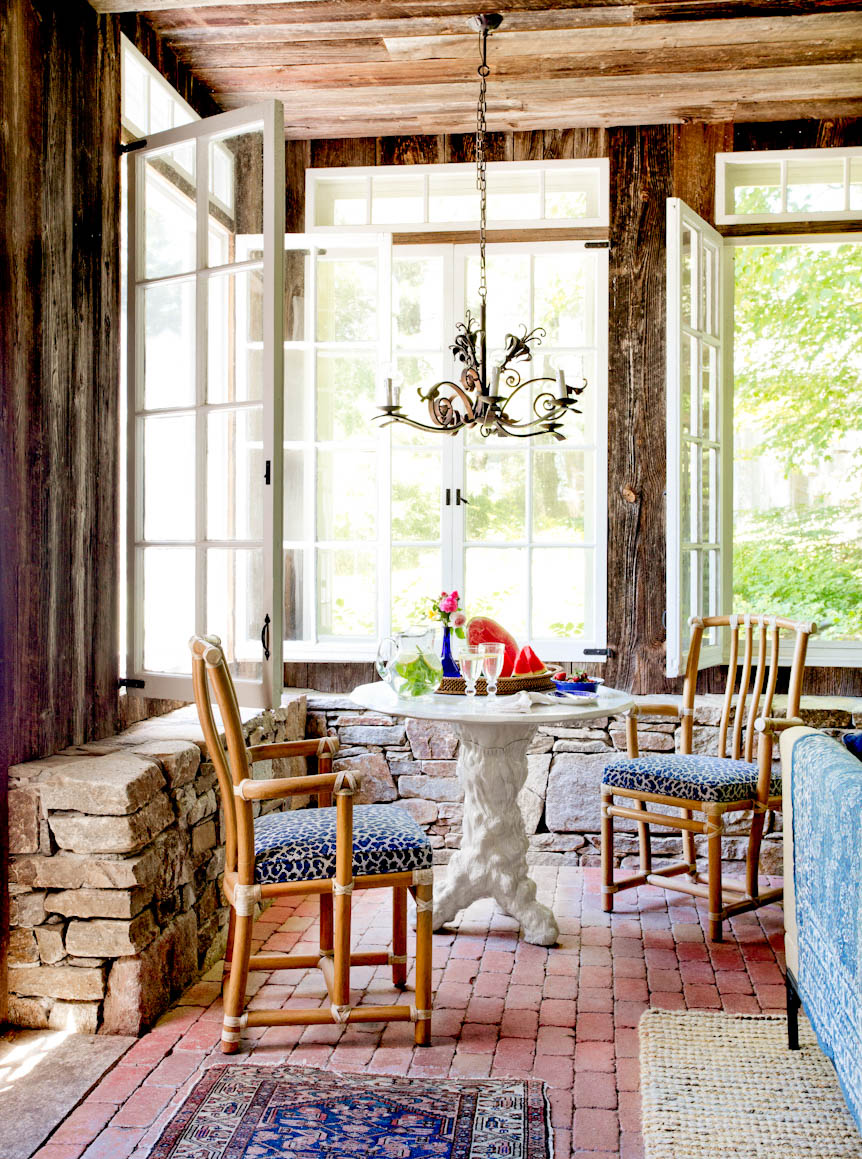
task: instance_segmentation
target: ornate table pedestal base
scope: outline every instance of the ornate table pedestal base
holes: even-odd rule
[[[461,849],[450,860],[446,885],[434,895],[434,929],[454,919],[458,912],[480,898],[491,896],[506,913],[520,922],[527,942],[548,946],[557,941],[559,929],[550,910],[536,900],[536,883],[529,877],[526,857],[528,841],[517,797],[527,778],[527,750],[538,725],[515,720],[510,723],[459,722],[460,748],[457,772],[465,794]]]

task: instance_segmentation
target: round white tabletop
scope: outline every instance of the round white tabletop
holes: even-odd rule
[[[436,695],[415,699],[398,697],[387,684],[380,682],[358,686],[350,696],[360,706],[390,715],[450,723],[461,738],[456,771],[465,795],[461,845],[449,862],[446,883],[434,899],[434,929],[454,919],[459,911],[480,898],[492,896],[505,912],[520,921],[526,941],[548,946],[557,940],[559,929],[551,911],[536,900],[536,885],[529,876],[526,857],[529,844],[518,800],[528,774],[527,751],[539,726],[560,722],[568,724],[626,712],[635,702],[629,694],[603,686],[594,703],[584,704],[561,700],[559,704],[536,705],[526,712],[503,711],[503,704],[512,697],[497,697],[497,704],[484,698]]]
[[[600,687],[596,703],[581,704],[561,699],[559,705],[535,705],[527,712],[522,713],[502,710],[497,706],[513,700],[512,696],[497,696],[495,704],[489,702],[487,697],[468,698],[464,696],[436,695],[414,699],[398,697],[384,681],[357,686],[351,694],[351,698],[363,707],[392,715],[452,722],[500,725],[534,723],[537,727],[543,724],[581,719],[586,720],[625,712],[633,706],[634,700],[629,694],[615,689]]]

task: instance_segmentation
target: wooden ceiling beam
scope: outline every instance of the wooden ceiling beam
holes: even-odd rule
[[[596,102],[630,100],[639,104],[680,94],[702,104],[711,100],[764,100],[862,97],[862,63],[778,68],[738,69],[708,73],[678,72],[657,77],[640,75],[579,77],[568,79],[499,80],[488,89],[488,123],[493,130],[493,117],[512,109],[525,110],[572,100]],[[288,101],[293,109],[310,108],[328,116],[403,110],[417,115],[475,109],[477,86],[471,81],[447,85],[369,86],[347,90],[281,88],[275,80],[271,88],[234,91],[248,104],[252,96],[262,99],[274,97]]]
[[[739,102],[729,101],[700,104],[675,101],[654,102],[647,107],[636,108],[629,104],[599,108],[595,106],[574,108],[567,104],[555,109],[546,109],[513,115],[497,126],[499,131],[521,132],[564,129],[576,122],[580,128],[611,128],[662,123],[683,124],[694,122],[746,122],[789,121],[815,116],[825,120],[862,116],[862,98],[849,99],[829,99],[814,103],[804,100]],[[354,137],[368,138],[369,121],[329,117],[319,120],[311,116],[300,116],[287,110],[286,137],[297,140]],[[472,126],[466,119],[460,125],[447,118],[390,116],[381,114],[375,123],[375,133],[382,137],[393,136],[442,135],[446,133],[470,133]],[[233,102],[229,107],[240,107],[244,102]]]
[[[665,77],[684,72],[727,73],[747,69],[810,67],[832,64],[858,64],[862,59],[862,26],[856,39],[838,42],[828,39],[811,42],[771,45],[750,45],[742,55],[736,46],[681,48],[677,47],[648,52],[569,53],[554,57],[519,57],[499,62],[488,88],[490,97],[506,82],[540,79],[544,81],[617,76],[652,76],[660,87]],[[215,67],[202,60],[195,70],[208,86],[221,94],[248,91],[350,90],[375,87],[450,85],[475,80],[460,61],[419,61],[406,68],[386,62],[355,62],[333,52],[332,63],[298,64],[283,65],[279,46],[261,47],[254,52],[245,51],[240,61],[225,52]],[[354,96],[344,92],[343,99],[349,103]]]
[[[862,12],[781,17],[708,20],[681,24],[670,22],[632,26],[625,29],[559,29],[524,33],[498,30],[489,40],[488,58],[493,74],[504,61],[518,55],[559,55],[570,52],[618,49],[650,51],[677,46],[738,45],[744,47],[793,41],[800,42],[827,37],[838,39],[859,34],[862,29]],[[454,36],[427,36],[385,37],[384,41],[391,57],[410,61],[452,59],[474,60],[476,56],[476,36],[462,34]]]

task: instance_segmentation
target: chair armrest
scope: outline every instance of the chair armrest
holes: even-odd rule
[[[302,740],[272,743],[250,746],[247,750],[250,763],[254,763],[260,761],[292,757],[313,756],[332,756],[338,751],[339,743],[336,737],[326,737],[318,739]]]
[[[353,772],[339,772],[292,778],[256,779],[247,778],[234,787],[234,794],[247,801],[258,800],[270,800],[318,792],[345,793],[351,796],[359,790],[361,777]]]
[[[797,717],[784,718],[760,717],[755,720],[754,726],[757,732],[768,735],[773,735],[781,732],[787,729],[804,725],[804,721]]]
[[[657,703],[639,704],[635,704],[632,708],[628,710],[627,714],[636,717],[640,715],[663,715],[677,717],[682,716],[682,706],[671,702],[655,702]]]

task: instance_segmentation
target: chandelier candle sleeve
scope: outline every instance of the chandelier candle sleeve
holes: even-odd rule
[[[588,385],[585,378],[580,386],[568,386],[563,369],[558,369],[554,378],[544,374],[530,378],[522,375],[514,364],[532,361],[534,347],[540,345],[547,332],[540,325],[529,331],[523,324],[521,334],[505,334],[503,361],[489,370],[487,352],[487,294],[486,227],[487,223],[486,92],[490,69],[487,63],[487,35],[500,26],[504,17],[496,13],[485,13],[469,19],[470,27],[479,33],[480,56],[476,138],[476,181],[479,194],[479,318],[474,318],[468,310],[464,321],[458,324],[451,352],[462,366],[458,382],[444,380],[416,393],[428,405],[429,422],[421,422],[401,412],[399,391],[388,386],[386,405],[378,407],[383,426],[399,422],[420,430],[455,435],[460,430],[478,427],[480,435],[525,438],[548,433],[561,442],[566,436],[559,431],[566,413],[580,413],[575,403]],[[518,419],[510,408],[521,391],[528,408],[526,416]]]

